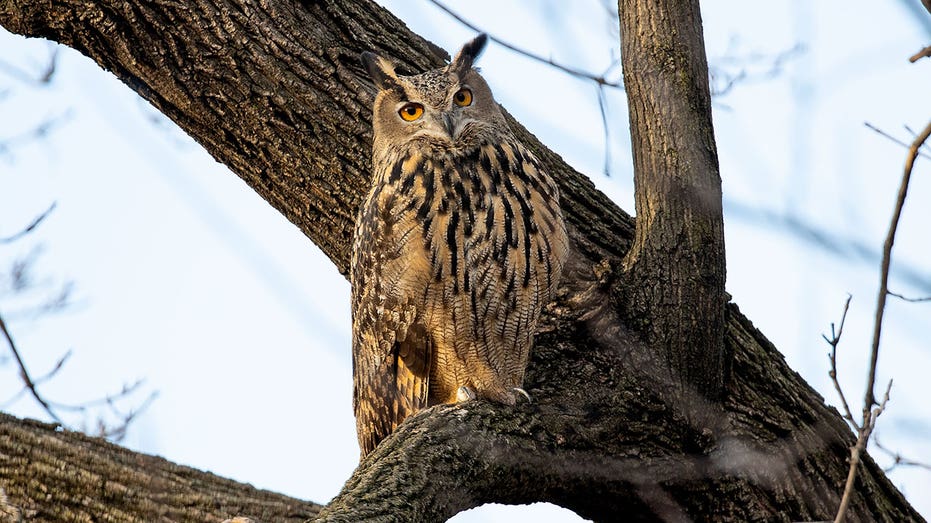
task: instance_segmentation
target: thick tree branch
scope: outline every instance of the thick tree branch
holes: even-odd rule
[[[221,478],[212,474],[173,464],[161,458],[136,453],[103,440],[64,430],[56,425],[22,420],[0,413],[0,492],[6,492],[6,503],[18,510],[27,521],[220,521],[235,514],[248,514],[265,522],[302,522],[317,514],[319,506]],[[0,497],[0,521],[5,521],[2,501]]]
[[[725,263],[721,183],[711,117],[711,101],[698,0],[683,2],[667,0],[619,0],[622,61],[630,118],[637,218],[634,243],[625,260],[626,281],[621,287],[627,314],[652,349],[663,355],[674,376],[684,377],[683,383],[707,397],[718,398],[724,389],[727,358],[724,349]],[[684,391],[680,391],[681,400],[688,400]]]
[[[325,515],[332,520],[354,521],[376,509],[383,520],[440,519],[456,511],[486,502],[554,501],[595,519],[608,519],[622,511],[633,521],[652,521],[678,513],[697,520],[826,520],[837,504],[852,436],[838,415],[786,365],[774,347],[732,306],[719,332],[727,332],[723,347],[733,352],[733,377],[720,404],[695,402],[710,413],[699,420],[682,413],[666,392],[679,385],[624,323],[623,258],[633,237],[633,221],[587,181],[513,122],[513,126],[560,183],[573,244],[572,260],[558,297],[545,316],[526,383],[536,403],[511,409],[479,403],[434,409],[410,419],[359,467]],[[365,0],[304,3],[294,0],[150,0],[139,3],[111,0],[34,3],[21,0],[0,0],[0,24],[22,34],[51,38],[78,49],[115,74],[180,125],[294,223],[346,273],[354,212],[369,179],[371,89],[356,58],[363,49],[391,57],[410,73],[440,64],[432,47],[381,8]],[[920,520],[872,461],[865,455],[863,472],[851,502],[851,519]],[[15,504],[31,498],[49,475],[6,492]],[[39,440],[33,452],[55,456],[62,448]],[[25,449],[1,450],[17,459]],[[188,492],[203,492],[191,484],[176,488]],[[197,498],[188,507],[210,502]]]

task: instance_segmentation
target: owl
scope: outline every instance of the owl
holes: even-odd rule
[[[488,41],[484,34],[465,44],[448,66],[413,76],[398,75],[389,60],[364,52],[361,59],[378,90],[373,109],[374,139],[372,185],[357,215],[351,263],[354,392],[353,403],[362,458],[409,416],[429,406],[478,398],[513,405],[521,389],[541,308],[550,300],[561,274],[568,246],[557,186],[532,153],[515,138],[483,77],[472,66]]]

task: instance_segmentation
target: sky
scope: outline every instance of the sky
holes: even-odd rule
[[[351,406],[349,283],[299,230],[122,83],[74,51],[61,47],[52,83],[37,86],[20,77],[36,76],[56,48],[44,41],[23,39],[0,31],[0,232],[0,234],[0,239],[18,231],[54,202],[56,207],[33,233],[0,249],[0,310],[32,374],[42,376],[69,350],[69,360],[40,390],[50,400],[73,405],[109,395],[142,378],[143,384],[116,404],[124,413],[158,394],[132,424],[122,445],[320,504],[334,497],[357,464],[358,452]],[[714,121],[724,189],[729,291],[741,309],[829,404],[839,405],[828,371],[828,346],[821,337],[840,318],[847,295],[852,297],[838,356],[839,381],[857,411],[863,395],[879,275],[879,258],[903,169],[906,149],[865,126],[866,122],[906,142],[931,119],[929,59],[911,65],[906,58],[931,42],[931,18],[917,0],[748,2],[709,0],[701,3],[707,52],[717,86],[744,70],[745,78],[714,100]],[[607,141],[595,86],[490,43],[479,63],[500,104],[622,207],[633,214],[633,184],[624,92],[606,89]],[[496,37],[573,67],[619,79],[616,19],[600,0],[507,2],[476,0],[454,8],[465,18]],[[876,429],[882,446],[931,464],[931,385],[925,376],[931,362],[927,333],[931,304],[889,300],[879,364],[879,384],[894,378],[891,400]],[[893,251],[892,290],[910,297],[931,296],[931,248],[927,228],[931,220],[931,160],[918,160]],[[382,3],[416,32],[452,52],[475,34],[425,0],[386,0]],[[455,516],[455,522],[583,521],[571,512],[548,504],[529,507],[484,507]],[[21,387],[6,346],[0,343],[0,409],[17,415],[48,419],[33,401],[17,394]],[[888,475],[925,517],[931,517],[931,471],[899,466]],[[8,269],[24,257],[33,259],[33,290],[13,294]],[[35,309],[71,282],[71,305],[62,311],[40,314]],[[97,416],[116,419],[100,408],[88,414],[62,412],[71,426],[93,430]],[[38,138],[30,130],[50,120],[56,123]],[[872,450],[879,463],[892,464],[882,451]]]

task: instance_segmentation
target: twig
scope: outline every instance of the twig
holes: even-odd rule
[[[57,202],[53,202],[48,209],[47,209],[38,216],[28,225],[25,228],[9,237],[0,237],[0,244],[10,243],[15,241],[33,231],[57,206]]]
[[[741,83],[747,81],[768,80],[776,77],[781,73],[784,65],[788,60],[805,51],[805,45],[797,44],[792,47],[774,54],[754,53],[743,55],[725,55],[714,59],[717,65],[709,65],[709,74],[711,78],[711,96],[718,98],[726,95],[735,87]],[[759,64],[765,62],[769,67],[761,72],[748,72],[747,67]],[[741,67],[736,73],[730,73],[722,63],[733,65],[735,64]]]
[[[909,182],[916,157],[919,153],[919,149],[931,135],[931,121],[915,139],[909,148],[909,152],[906,158],[906,163],[892,219],[884,245],[881,267],[881,279],[877,302],[871,351],[871,356],[867,390],[864,401],[865,412],[875,404],[874,389],[876,370],[883,317],[888,290],[888,280],[891,261],[891,253],[898,225],[907,195]]]
[[[33,74],[4,61],[0,61],[0,71],[4,72],[9,76],[23,83],[40,86],[49,84],[57,68],[58,46],[55,46],[52,50],[47,63],[38,75]]]
[[[900,299],[907,302],[919,303],[920,302],[931,302],[931,296],[926,297],[914,298],[909,297],[890,291],[886,291],[889,295]]]
[[[881,444],[877,436],[874,435],[872,442],[875,447],[893,459],[894,461],[892,465],[884,469],[886,473],[890,472],[899,466],[908,466],[922,468],[931,471],[931,464],[921,462],[902,456],[899,452],[891,450]]]
[[[44,398],[37,391],[35,383],[30,376],[15,344],[1,315],[0,318],[0,329],[7,341],[16,362],[19,368],[20,375],[26,387],[35,400],[39,403],[50,417],[57,423],[62,425],[64,424]]]
[[[931,121],[915,139],[909,148],[902,180],[888,233],[884,243],[880,287],[878,294],[870,359],[870,364],[863,407],[863,416],[856,444],[851,449],[850,467],[842,499],[834,523],[843,523],[849,504],[861,455],[865,449],[878,418],[884,410],[888,401],[892,383],[891,379],[881,402],[877,404],[874,391],[883,317],[888,292],[888,279],[891,261],[891,253],[899,221],[908,191],[908,186],[915,160],[919,155],[919,149],[931,135]]]
[[[925,155],[931,152],[931,148],[929,148],[927,142],[925,142],[918,147],[919,154]],[[908,125],[906,124],[902,127],[911,135],[913,140],[919,135]]]
[[[864,125],[875,132],[901,146],[908,148],[910,147],[910,145],[896,138],[884,131],[874,126],[868,122],[864,122]],[[931,156],[928,155],[922,152],[918,152],[916,155],[931,159]]]
[[[122,414],[113,403],[109,404],[111,411],[123,420],[118,426],[108,427],[100,420],[98,435],[119,442],[125,437],[127,429],[137,416],[145,411],[158,396],[158,391],[152,391],[139,406],[130,410],[127,414]]]
[[[602,119],[604,134],[604,145],[605,149],[604,156],[604,174],[606,177],[610,177],[611,158],[610,150],[611,146],[610,133],[610,127],[607,115],[607,98],[603,85],[597,85],[599,107]]]
[[[619,89],[623,89],[623,85],[620,82],[607,80],[604,75],[596,75],[558,63],[549,58],[527,51],[489,34],[487,38],[510,50],[528,58],[553,67],[571,75],[594,82],[600,85]],[[482,29],[468,21],[451,9],[437,0],[427,0],[432,4],[443,11],[466,27],[478,32],[484,32]]]
[[[53,406],[62,410],[66,410],[83,412],[93,407],[107,405],[113,408],[114,402],[128,396],[137,390],[145,383],[145,379],[139,379],[129,385],[124,385],[120,391],[114,394],[91,400],[75,405],[62,404],[52,401],[48,402]]]
[[[922,58],[928,57],[931,58],[931,46],[927,46],[910,57],[909,56],[909,60],[912,64]]]
[[[841,501],[834,523],[842,523],[845,518],[852,494],[858,467],[862,453],[865,449],[878,418],[884,410],[888,402],[892,384],[892,379],[888,384],[883,398],[876,408],[872,410],[868,408],[864,410],[864,417],[861,428],[859,432],[856,444],[851,449],[850,465],[843,495]]]
[[[842,335],[845,322],[852,296],[848,295],[844,307],[840,322],[836,332],[834,323],[831,324],[831,333],[832,335],[830,339],[825,335],[821,335],[831,346],[831,350],[829,356],[831,367],[829,375],[840,398],[845,412],[844,417],[854,428],[856,431],[860,431],[860,427],[857,423],[852,414],[848,403],[837,378],[836,354],[836,350]]]
[[[33,384],[37,387],[55,376],[61,369],[72,354],[72,350],[70,348],[56,363],[50,371],[43,375],[33,379]],[[28,388],[24,387],[16,394],[11,397],[4,403],[0,405],[0,410],[3,410],[14,404],[18,399],[28,391]],[[60,407],[54,403],[56,402],[47,401],[49,406]]]
[[[71,117],[70,109],[56,116],[49,118],[32,129],[18,134],[0,139],[0,153],[12,157],[12,150],[14,146],[20,143],[26,143],[43,139],[49,135],[51,131]]]

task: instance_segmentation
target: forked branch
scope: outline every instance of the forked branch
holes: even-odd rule
[[[832,367],[831,376],[839,393],[846,412],[846,417],[858,431],[857,443],[851,448],[850,466],[844,492],[834,522],[840,523],[844,522],[853,491],[861,455],[865,450],[878,418],[884,410],[888,401],[892,383],[890,379],[881,401],[877,403],[874,391],[883,319],[885,310],[886,300],[889,295],[888,283],[891,261],[891,253],[896,233],[908,192],[909,183],[914,165],[921,148],[931,135],[931,121],[922,132],[917,135],[909,147],[902,179],[899,189],[892,218],[884,244],[880,275],[880,287],[878,293],[870,358],[870,363],[863,406],[862,418],[859,426],[854,422],[845,398],[836,379],[835,351],[840,334],[834,337],[831,357]]]

